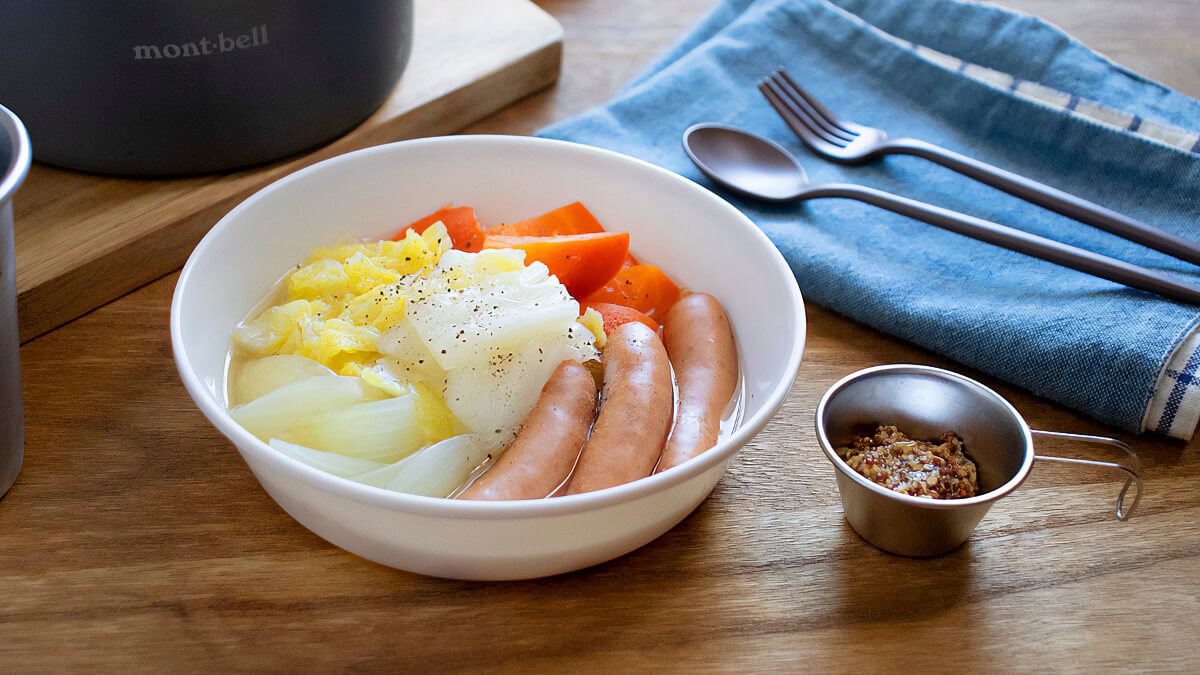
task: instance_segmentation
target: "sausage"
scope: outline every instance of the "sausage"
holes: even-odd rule
[[[665,348],[655,332],[639,321],[619,325],[609,336],[602,357],[604,367],[603,390],[599,411],[590,436],[582,451],[573,475],[567,487],[566,494],[577,494],[622,484],[650,475],[658,459],[669,431],[673,412],[673,392],[670,365]]]
[[[736,388],[738,377],[738,360],[732,329],[726,314],[718,301],[708,294],[692,293],[678,300],[667,313],[664,322],[664,338],[668,355],[674,368],[679,399],[672,431],[656,469],[656,473],[681,464],[716,445],[720,431],[721,417]]]
[[[459,495],[458,499],[479,500],[504,500],[537,499],[547,497],[567,479],[575,464],[596,414],[597,386],[591,373],[576,361],[568,360],[559,365],[545,384],[536,403],[523,422],[517,436],[493,466]]]

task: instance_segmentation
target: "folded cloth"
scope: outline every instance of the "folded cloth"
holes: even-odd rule
[[[1004,9],[953,0],[724,0],[604,105],[539,131],[538,135],[600,146],[644,159],[714,188],[690,163],[681,146],[682,131],[696,122],[720,122],[765,135],[797,153],[814,182],[847,182],[868,185],[1008,225],[1137,264],[1200,280],[1200,268],[1022,201],[921,159],[896,156],[858,167],[842,167],[809,154],[755,88],[762,79],[782,66],[831,109],[851,120],[883,128],[893,137],[913,136],[1020,173],[1183,236],[1200,239],[1200,102],[1124,70],[1043,21]],[[724,194],[771,238],[787,259],[807,299],[1123,429],[1190,438],[1200,417],[1200,342],[1196,308],[967,238],[854,201],[829,199],[784,205],[766,205]]]

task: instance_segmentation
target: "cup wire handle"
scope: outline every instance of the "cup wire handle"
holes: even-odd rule
[[[1131,517],[1141,499],[1143,489],[1142,482],[1138,474],[1140,467],[1138,457],[1132,447],[1122,441],[1109,437],[1077,434],[1030,429],[1033,435],[1103,445],[1124,450],[1129,456],[1131,466],[1110,462],[1051,456],[1035,454],[1035,460],[1087,465],[1119,470],[1127,474],[1126,480],[1116,500],[1116,517],[1123,521]],[[1136,487],[1133,503],[1126,509],[1124,503],[1128,491],[1131,485]]]

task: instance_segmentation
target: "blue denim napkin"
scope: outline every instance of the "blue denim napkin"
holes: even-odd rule
[[[808,153],[755,89],[759,81],[782,66],[832,110],[852,120],[886,129],[891,137],[918,137],[1028,176],[1184,236],[1200,239],[1200,102],[1124,70],[1043,21],[1000,8],[949,0],[725,0],[605,104],[537,133],[612,149],[665,167],[721,192],[695,169],[681,148],[681,133],[694,122],[722,122],[765,135],[795,152],[814,181],[867,184],[1200,282],[1199,268],[1045,210],[917,158],[892,157],[861,167],[841,167]],[[1124,429],[1190,437],[1200,416],[1200,348],[1195,308],[963,237],[855,201],[827,199],[776,207],[723,194],[765,231],[789,260],[805,298]]]

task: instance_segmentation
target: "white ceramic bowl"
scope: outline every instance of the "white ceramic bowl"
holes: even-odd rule
[[[370,148],[339,156],[291,174],[250,197],[221,220],[197,246],[181,273],[172,303],[171,334],[177,366],[185,386],[203,413],[236,447],[270,496],[303,525],[337,546],[383,564],[426,575],[477,580],[531,578],[575,570],[617,557],[648,543],[682,520],[710,493],[738,449],[760,431],[781,404],[798,370],[806,336],[802,298],[789,267],[772,243],[738,210],[693,182],[645,162],[585,145],[516,136],[456,136],[415,140]],[[228,414],[224,380],[231,332],[279,278],[317,247],[344,235],[384,237],[446,203],[474,206],[483,224],[527,218],[577,200],[582,201],[608,230],[631,232],[631,248],[639,258],[660,265],[682,285],[713,294],[724,304],[734,327],[743,362],[746,403],[741,426],[715,448],[676,468],[632,483],[590,493],[534,501],[472,502],[407,495],[356,483],[320,471],[277,452],[238,425]]]

